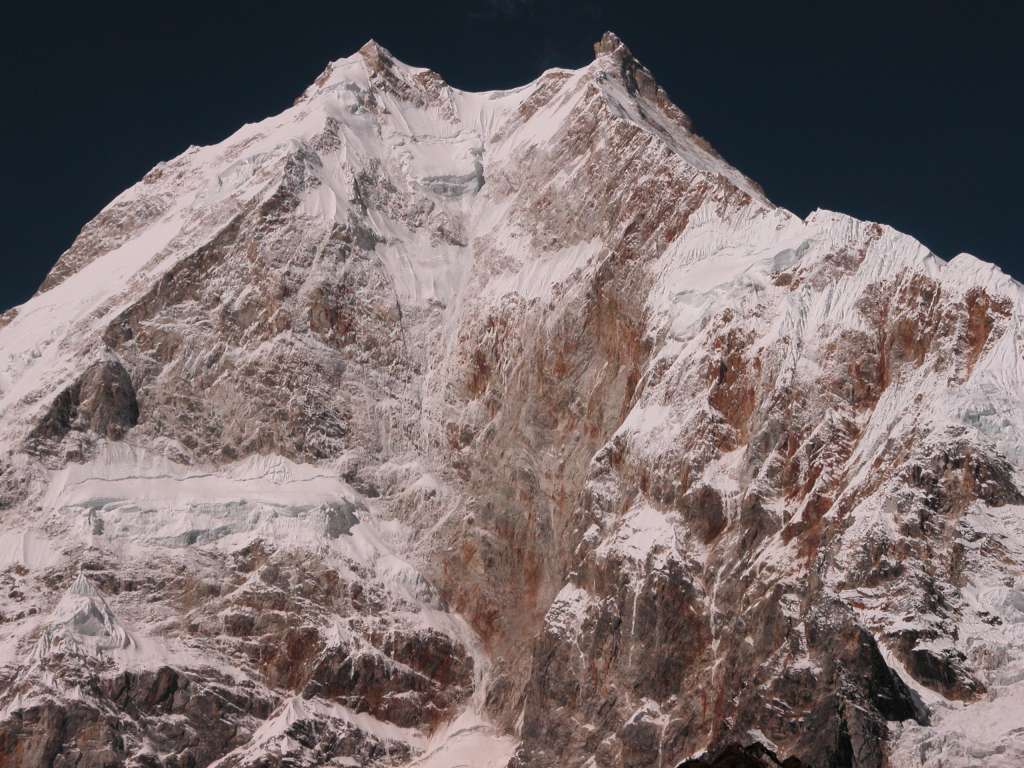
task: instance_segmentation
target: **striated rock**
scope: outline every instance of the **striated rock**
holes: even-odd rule
[[[73,384],[59,394],[31,432],[30,439],[34,444],[53,445],[64,439],[72,430],[89,433],[112,440],[122,439],[128,431],[139,422],[139,406],[135,390],[126,369],[117,360],[105,360],[90,365]]]

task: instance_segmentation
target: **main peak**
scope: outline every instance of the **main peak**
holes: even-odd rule
[[[596,58],[605,55],[610,55],[632,59],[633,57],[629,49],[618,36],[617,34],[611,31],[606,31],[598,42],[594,43],[594,50]]]
[[[395,63],[395,59],[391,53],[377,42],[371,38],[357,52],[362,56],[370,68],[375,71],[380,71],[391,66]]]
[[[639,93],[644,97],[654,100],[658,99],[660,90],[652,73],[635,58],[630,50],[614,32],[608,31],[594,45],[595,58],[598,63],[603,62],[603,67],[618,74],[622,79],[631,94]]]

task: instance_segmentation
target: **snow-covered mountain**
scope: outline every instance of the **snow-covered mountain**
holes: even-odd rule
[[[430,70],[406,66],[374,42],[329,66],[287,111],[156,167],[89,222],[31,300],[0,318],[0,766],[416,766],[420,768],[756,766],[1014,766],[1024,764],[1024,288],[992,266],[963,253],[947,263],[894,229],[821,210],[804,219],[772,204],[757,185],[720,158],[623,44],[609,32],[586,68],[551,71],[513,91],[462,93]]]

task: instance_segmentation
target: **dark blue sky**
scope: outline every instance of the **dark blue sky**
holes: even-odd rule
[[[726,159],[762,184],[771,199],[801,214],[821,206],[902,228],[948,259],[965,249],[1024,279],[1020,185],[1024,176],[1021,91],[1024,72],[1024,2],[793,3],[491,0],[487,2],[252,2],[193,3],[37,3],[6,13],[0,22],[0,76],[4,157],[1,308],[26,300],[87,219],[154,165],[194,144],[217,142],[240,126],[286,108],[331,59],[349,54],[372,36],[409,64],[431,67],[461,89],[493,89],[525,83],[549,66],[580,66],[591,59],[591,45],[606,28],[616,31]]]

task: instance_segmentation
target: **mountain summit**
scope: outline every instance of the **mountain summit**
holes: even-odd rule
[[[963,254],[947,262],[892,228],[821,210],[803,219],[771,203],[759,187],[717,154],[616,36],[608,32],[582,70],[553,69],[515,90],[470,93],[451,88],[437,72],[404,64],[374,42],[329,65],[287,111],[160,164],[88,222],[31,300],[0,319],[0,766],[390,766],[506,768],[668,766],[1013,766],[1024,760],[1018,729],[1024,709],[1024,404],[1024,290],[995,267]]]

